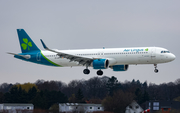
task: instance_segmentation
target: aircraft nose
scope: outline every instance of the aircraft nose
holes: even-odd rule
[[[171,54],[169,58],[170,58],[171,61],[175,60],[176,56],[173,54]]]

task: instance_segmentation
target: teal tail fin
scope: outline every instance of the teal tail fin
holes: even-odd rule
[[[25,31],[24,29],[17,29],[18,37],[19,37],[19,41],[22,53],[25,53],[37,50],[40,50],[31,39]]]

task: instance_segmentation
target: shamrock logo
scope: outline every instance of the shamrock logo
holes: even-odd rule
[[[144,50],[147,51],[148,51],[148,47],[147,49]]]
[[[29,51],[31,46],[32,48],[32,43],[27,41],[29,40],[27,38],[23,38],[23,42],[25,42],[21,44],[21,45],[24,51],[25,50],[28,48]]]

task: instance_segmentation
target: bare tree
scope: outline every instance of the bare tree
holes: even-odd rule
[[[115,91],[112,97],[110,96],[106,97],[103,101],[104,102],[102,102],[105,109],[105,110],[110,111],[116,113],[123,113],[125,112],[125,108],[133,101],[134,95],[131,93],[121,91],[123,90],[118,90],[116,93]]]

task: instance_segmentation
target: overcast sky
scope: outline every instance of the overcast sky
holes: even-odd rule
[[[21,52],[16,29],[23,28],[37,45],[41,49],[43,49],[39,39],[42,39],[49,48],[64,50],[67,49],[76,49],[107,48],[132,47],[154,46],[166,48],[171,52],[176,55],[176,59],[172,62],[158,65],[159,73],[155,74],[153,65],[130,65],[128,71],[124,72],[113,72],[112,69],[103,70],[105,75],[110,77],[115,76],[119,81],[124,82],[125,80],[132,81],[132,79],[139,80],[142,82],[146,81],[158,84],[166,82],[173,82],[180,77],[179,71],[180,71],[179,65],[180,61],[179,57],[180,55],[180,1],[178,0],[97,0],[72,0],[74,1],[66,0],[28,0],[0,0],[0,84],[5,82],[10,83],[17,83],[34,82],[39,79],[60,81],[68,83],[72,80],[79,80],[83,79],[87,80],[92,77],[96,76],[96,70],[90,68],[91,72],[89,75],[84,75],[83,72],[84,67],[50,67],[27,62],[16,59],[11,55],[7,54],[6,52],[20,53]]]

